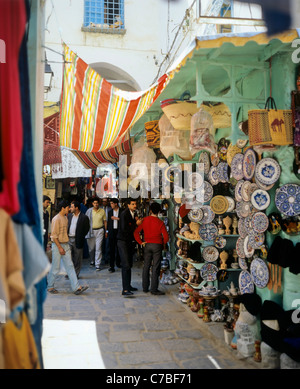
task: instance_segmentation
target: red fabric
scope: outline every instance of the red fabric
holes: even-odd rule
[[[142,224],[137,227],[134,233],[134,238],[140,245],[142,242],[140,238],[139,234],[143,229],[144,235],[144,242],[150,243],[165,244],[169,241],[169,236],[164,223],[157,217],[153,216],[149,216],[143,219]]]
[[[19,57],[19,51],[25,30],[26,22],[26,12],[24,0],[0,0],[0,39],[5,42],[6,58],[6,63],[0,63],[0,125],[2,165],[4,178],[2,182],[3,186],[0,195],[0,207],[4,209],[8,214],[13,215],[19,211],[18,184],[20,177],[20,163],[22,154],[23,140],[23,131],[21,105],[19,71],[18,65]]]
[[[59,112],[58,112],[44,119],[44,146],[43,161],[43,165],[51,165],[57,163],[62,163],[62,159],[60,146],[59,131]]]

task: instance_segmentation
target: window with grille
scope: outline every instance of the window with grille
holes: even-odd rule
[[[124,30],[124,0],[85,0],[84,3],[84,25],[83,23],[84,30],[89,29],[89,31],[98,30]]]

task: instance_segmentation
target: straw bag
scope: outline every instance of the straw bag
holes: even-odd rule
[[[232,123],[231,122],[231,112],[229,108],[226,104],[222,103],[219,103],[215,105],[211,105],[201,104],[200,108],[201,107],[211,115],[213,120],[214,128],[227,128],[231,127]]]
[[[160,146],[160,133],[159,124],[158,126],[159,121],[157,120],[152,120],[154,121],[149,121],[144,124],[146,133],[146,136],[148,147],[153,148],[159,148]]]
[[[256,145],[270,144],[277,145],[289,145],[293,144],[292,110],[278,110],[273,98],[269,97],[266,102],[265,109],[252,110],[248,111],[248,117],[249,139],[251,146]]]

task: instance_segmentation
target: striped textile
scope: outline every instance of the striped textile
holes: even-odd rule
[[[117,145],[119,140],[151,106],[165,88],[171,78],[170,74],[166,74],[161,77],[158,82],[145,91],[137,92],[129,92],[123,91],[113,86],[90,67],[64,44],[64,49],[65,61],[63,83],[63,94],[61,106],[60,137],[60,144],[70,149],[87,152],[96,152],[109,149]]]
[[[95,169],[102,163],[115,163],[119,161],[119,155],[128,153],[132,151],[131,142],[129,132],[125,136],[124,142],[117,146],[101,152],[94,152],[96,153],[72,150],[72,153],[76,156],[83,166],[89,169]]]

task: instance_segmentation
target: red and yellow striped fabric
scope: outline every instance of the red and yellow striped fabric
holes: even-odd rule
[[[65,65],[64,69],[63,88],[63,94],[61,106],[60,135],[60,145],[71,149],[86,152],[97,152],[109,149],[116,146],[119,140],[150,107],[162,92],[170,80],[171,76],[166,74],[161,77],[158,82],[145,91],[139,92],[129,92],[123,91],[113,86],[90,67],[64,44]]]

